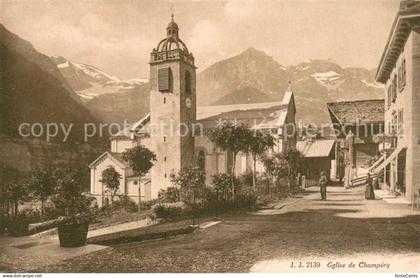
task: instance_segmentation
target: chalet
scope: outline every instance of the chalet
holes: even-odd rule
[[[336,178],[340,180],[344,179],[346,187],[351,185],[351,180],[361,174],[366,174],[367,170],[367,162],[373,159],[379,153],[379,145],[374,139],[377,134],[381,134],[384,129],[384,100],[380,99],[374,99],[372,100],[363,100],[328,103],[327,106],[335,132],[337,142],[335,154],[336,158]]]

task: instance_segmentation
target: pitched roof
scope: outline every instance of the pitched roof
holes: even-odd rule
[[[242,104],[224,105],[202,106],[198,106],[197,109],[197,120],[205,119],[223,113],[234,111],[243,111],[259,109],[264,109],[283,105],[283,102],[269,102],[265,103],[254,103]]]
[[[221,105],[199,106],[197,108],[197,120],[207,119],[213,116],[220,115],[220,114],[234,111],[238,111],[261,110],[281,107],[286,108],[291,102],[294,106],[294,95],[291,89],[289,87],[283,96],[282,101],[276,102],[254,103],[237,104],[227,105]]]
[[[148,125],[149,127],[151,117],[149,112],[146,116],[134,123],[130,125],[126,128],[118,132],[116,135],[112,136],[113,138],[118,137],[123,137],[132,138],[132,136],[133,132],[138,134],[139,133],[147,133],[148,131]]]
[[[198,107],[198,122],[205,128],[212,128],[221,120],[239,121],[247,124],[249,127],[257,129],[265,129],[278,128],[284,125],[288,111],[289,104],[295,105],[293,92],[289,88],[284,95],[281,102],[257,103],[245,104],[210,106]],[[295,112],[295,107],[292,108]]]
[[[335,140],[317,140],[313,141],[298,141],[296,145],[296,149],[300,151],[303,155],[303,156],[307,158],[314,157],[326,157],[330,156],[330,155],[335,143]]]
[[[123,154],[121,153],[112,152],[106,151],[94,161],[89,165],[89,168],[93,168],[97,165],[103,161],[108,157],[113,161],[119,166],[123,168],[128,168],[129,166],[129,164],[127,162],[123,160]]]
[[[374,99],[370,100],[347,101],[341,102],[327,103],[328,110],[329,110],[331,118],[333,122],[336,120],[341,124],[348,123],[358,123],[359,121],[363,123],[380,123],[384,122],[384,99]]]
[[[197,121],[199,123],[205,128],[211,128],[215,126],[219,120],[229,121],[239,121],[245,123],[250,127],[257,128],[275,128],[283,126],[287,113],[287,108],[283,106],[273,106],[275,107],[244,110],[236,110],[227,112],[223,112]]]
[[[379,64],[375,78],[377,82],[385,83],[389,77],[401,52],[403,51],[405,43],[410,34],[412,29],[420,26],[420,1],[416,0],[406,0],[400,2],[400,8],[395,18],[385,47]]]

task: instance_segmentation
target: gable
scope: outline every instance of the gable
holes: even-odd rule
[[[89,168],[96,168],[97,166],[106,162],[116,166],[122,169],[124,169],[128,167],[127,163],[125,163],[122,159],[122,155],[122,154],[113,153],[109,152],[105,152],[89,165]],[[120,156],[121,156],[121,157],[117,157]]]

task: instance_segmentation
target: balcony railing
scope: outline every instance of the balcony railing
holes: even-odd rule
[[[158,62],[170,60],[181,60],[192,65],[194,65],[194,58],[191,54],[187,54],[178,49],[174,49],[176,50],[172,50],[157,52],[157,51],[151,53],[151,63],[156,62]]]

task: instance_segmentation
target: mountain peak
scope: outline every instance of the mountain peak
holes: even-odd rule
[[[240,54],[238,55],[243,56],[261,56],[268,57],[268,56],[264,51],[258,50],[257,49],[253,47],[249,47]]]

